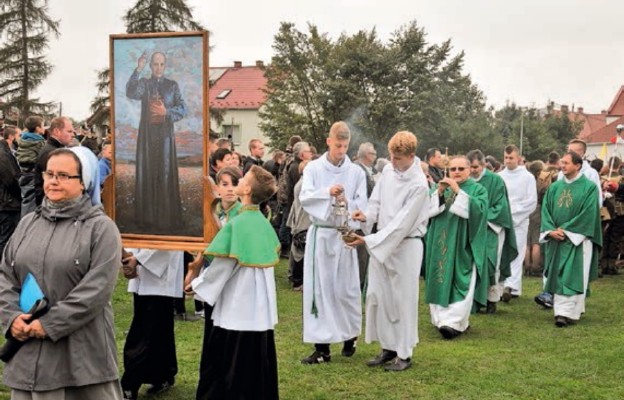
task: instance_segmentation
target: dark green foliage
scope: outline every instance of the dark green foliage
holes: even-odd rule
[[[19,124],[30,114],[47,114],[51,111],[52,103],[41,102],[39,98],[32,98],[31,93],[39,86],[52,70],[52,67],[43,54],[48,47],[49,41],[49,33],[59,37],[59,21],[52,20],[48,14],[48,0],[3,0],[0,4],[0,41],[2,45],[0,49],[0,97],[6,103],[2,106],[7,111],[15,110],[19,112],[19,118],[13,122]]]
[[[364,141],[371,141],[383,151],[388,140],[396,131],[406,129],[415,133],[421,142],[421,149],[431,146],[450,146],[455,132],[459,131],[466,136],[486,131],[478,124],[488,124],[483,95],[463,71],[463,52],[453,56],[450,40],[439,44],[427,44],[425,31],[413,22],[396,31],[387,44],[380,41],[375,30],[358,32],[353,35],[342,34],[337,40],[332,40],[313,25],[308,25],[308,33],[299,32],[292,23],[282,23],[273,45],[275,53],[267,70],[268,86],[268,100],[261,114],[263,121],[261,125],[271,140],[271,146],[283,147],[291,135],[299,134],[322,151],[328,129],[335,120],[346,120],[352,128],[354,145]]]
[[[187,0],[137,0],[135,4],[126,13],[124,20],[128,33],[164,32],[200,30],[204,29],[201,25],[193,19],[192,10],[187,4]]]

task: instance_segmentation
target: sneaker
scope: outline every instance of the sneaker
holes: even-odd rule
[[[567,318],[563,316],[556,316],[555,319],[555,325],[560,328],[568,326],[569,322],[568,318]]]
[[[126,400],[137,400],[138,396],[138,390],[123,390],[123,399]]]
[[[293,291],[298,292],[302,292],[303,290],[303,285],[297,285],[299,286],[294,286],[292,289]]]
[[[302,365],[303,364],[319,364],[329,362],[331,361],[331,354],[315,351],[311,354],[311,355],[301,360]]]
[[[201,318],[205,318],[205,314],[204,310],[200,310],[202,311],[195,311],[195,313],[194,313],[196,317]]]
[[[352,357],[356,351],[357,339],[358,338],[354,338],[344,342],[343,348],[341,354],[345,357]]]
[[[168,390],[174,385],[175,380],[173,377],[170,381],[166,381],[158,384],[154,384],[150,385],[146,391],[147,394],[153,395],[157,394],[162,393]]]
[[[403,359],[402,359],[397,356],[390,364],[385,366],[384,369],[387,371],[394,371],[396,372],[403,371],[411,367],[412,363],[411,362],[411,358]]]
[[[553,295],[550,293],[546,292],[542,292],[534,298],[534,301],[538,304],[545,308],[553,308]]]

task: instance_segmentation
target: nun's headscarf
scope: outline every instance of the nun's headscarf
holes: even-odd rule
[[[91,199],[91,203],[94,205],[101,205],[100,181],[100,177],[98,169],[98,159],[92,151],[86,147],[79,146],[69,148],[80,160],[82,171],[82,181],[84,185],[86,193],[88,193]]]

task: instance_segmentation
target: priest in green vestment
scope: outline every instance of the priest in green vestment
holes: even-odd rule
[[[430,306],[432,324],[436,326],[445,339],[453,339],[468,329],[473,300],[480,306],[486,306],[489,279],[486,261],[488,197],[486,189],[469,177],[470,165],[465,156],[457,156],[450,160],[449,168],[450,176],[441,180],[431,195],[431,223],[426,238],[426,301]]]
[[[504,280],[511,275],[510,263],[517,257],[518,253],[506,185],[501,177],[485,168],[485,155],[479,150],[471,150],[467,155],[470,166],[470,174],[472,178],[486,189],[488,194],[487,231],[486,252],[487,276],[489,283],[485,313],[492,314],[496,312],[496,305],[499,301],[503,293]],[[482,308],[477,307],[479,312]]]
[[[588,283],[597,276],[598,258],[602,244],[602,235],[597,198],[597,186],[580,172],[583,162],[582,158],[576,153],[569,151],[561,159],[560,164],[564,178],[557,181],[550,186],[545,195],[542,207],[542,216],[540,240],[544,245],[545,291],[554,293],[554,313],[556,326],[564,327],[580,319],[581,314],[585,312],[585,298],[588,291]]]

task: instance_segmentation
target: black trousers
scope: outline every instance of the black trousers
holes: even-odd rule
[[[158,384],[167,381],[172,381],[178,370],[175,343],[174,329],[173,306],[172,298],[163,296],[140,296],[134,293],[134,316],[126,340],[123,354],[125,371],[121,381],[122,389],[127,390],[137,390],[143,383]]]
[[[618,216],[610,221],[609,222],[609,226],[604,236],[603,245],[604,243],[603,252],[604,258],[611,259],[617,259],[619,254],[624,251],[622,244],[624,236],[624,216]]]
[[[251,331],[233,331],[214,326],[208,312],[209,307],[211,315],[212,308],[206,305],[206,325],[200,367],[200,377],[196,395],[196,400],[240,400],[247,399],[251,400],[274,399],[279,399],[278,386],[277,361],[273,330],[259,332]]]

